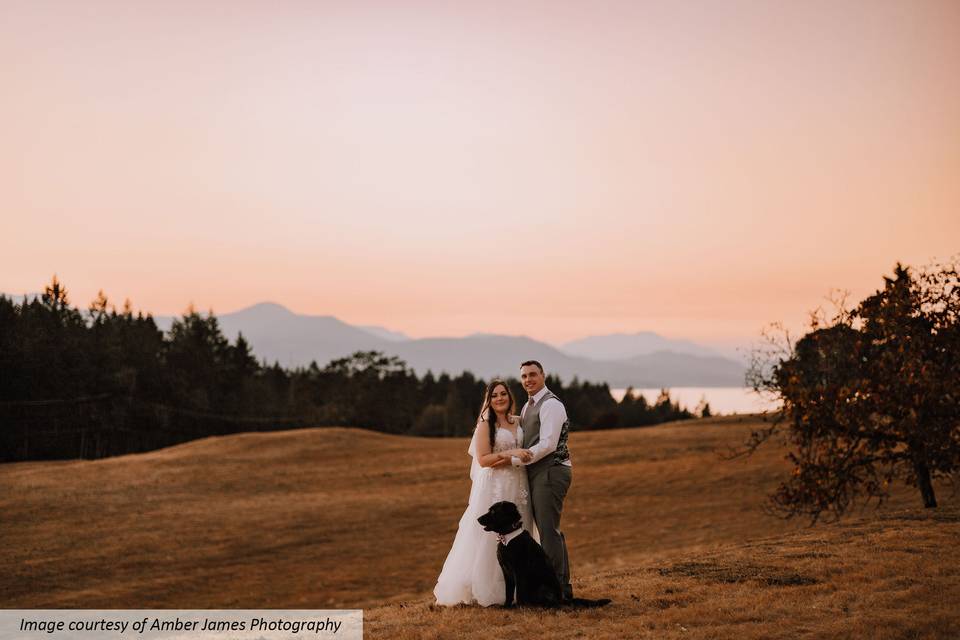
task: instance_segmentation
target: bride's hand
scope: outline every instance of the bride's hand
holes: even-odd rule
[[[527,449],[515,449],[508,452],[511,456],[515,456],[521,460],[521,462],[526,463],[530,461],[533,457],[532,453]]]
[[[497,461],[490,465],[491,468],[495,468],[511,464],[511,461],[509,457],[505,457],[501,454]]]

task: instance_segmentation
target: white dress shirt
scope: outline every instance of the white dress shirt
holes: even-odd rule
[[[529,448],[533,456],[529,462],[524,463],[516,456],[512,457],[511,461],[514,466],[530,465],[542,459],[556,450],[559,441],[562,425],[568,420],[564,405],[554,397],[545,401],[540,409],[540,433],[538,442]],[[549,391],[545,386],[533,396],[534,403],[539,402]],[[523,407],[521,414],[521,420],[529,405],[529,400]],[[569,459],[560,463],[568,466],[572,466]]]

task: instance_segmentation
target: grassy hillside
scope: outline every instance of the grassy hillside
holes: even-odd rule
[[[469,490],[467,441],[408,438],[351,429],[316,429],[210,438],[150,453],[100,460],[0,465],[0,541],[0,599],[5,607],[204,608],[298,608],[361,607],[367,609],[368,635],[398,637],[482,633],[492,624],[553,626],[557,637],[620,636],[625,628],[650,631],[652,637],[708,637],[747,630],[761,638],[792,630],[862,636],[878,615],[889,638],[956,625],[957,615],[946,602],[960,602],[957,500],[939,486],[942,508],[932,514],[917,508],[920,496],[904,488],[880,513],[872,510],[839,525],[806,525],[765,516],[759,506],[785,470],[783,452],[771,447],[743,460],[721,461],[716,452],[743,440],[756,418],[719,418],[640,429],[573,434],[574,480],[563,514],[576,590],[586,596],[613,596],[616,604],[602,611],[574,613],[516,613],[478,609],[432,610],[430,592],[450,545]]]
[[[583,594],[612,596],[616,602],[601,610],[553,611],[486,609],[474,607],[441,608],[422,598],[414,602],[381,606],[365,612],[366,636],[401,640],[409,638],[460,638],[486,640],[494,627],[498,638],[619,639],[623,638],[680,639],[790,639],[805,637],[880,640],[960,637],[960,546],[960,512],[953,506],[936,513],[903,510],[820,528],[695,551],[655,552],[622,568],[601,570],[580,579],[575,587]]]

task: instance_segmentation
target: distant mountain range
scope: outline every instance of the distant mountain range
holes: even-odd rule
[[[299,315],[276,303],[263,303],[217,317],[225,335],[233,341],[241,331],[259,359],[289,367],[306,366],[313,360],[321,367],[331,360],[349,355],[359,350],[375,350],[398,356],[420,375],[428,372],[458,374],[467,369],[479,377],[516,376],[521,360],[536,359],[543,363],[547,371],[567,380],[574,378],[607,383],[613,387],[740,386],[744,385],[744,367],[738,362],[718,355],[706,348],[691,342],[670,340],[652,333],[589,337],[557,348],[525,336],[507,336],[480,333],[458,338],[415,338],[377,326],[353,326],[331,316]],[[166,332],[172,324],[173,317],[156,317],[157,325]]]
[[[306,366],[315,360],[319,366],[361,350],[375,350],[398,356],[420,375],[428,372],[458,374],[466,369],[482,378],[517,375],[520,362],[529,358],[542,362],[548,373],[556,374],[566,381],[574,378],[607,383],[613,388],[633,386],[638,388],[743,386],[745,370],[741,363],[719,355],[710,349],[689,341],[668,339],[650,332],[593,336],[569,342],[558,348],[525,336],[509,336],[479,333],[459,338],[429,338],[415,339],[380,326],[353,326],[334,317],[296,314],[279,304],[265,302],[234,312],[217,316],[223,333],[233,342],[242,331],[258,359],[288,367]],[[160,330],[169,331],[174,317],[158,316],[154,318]],[[15,301],[22,300],[22,295],[11,296]]]
[[[633,334],[614,334],[599,336],[592,336],[565,343],[561,348],[565,353],[597,360],[611,361],[664,351],[683,354],[707,357],[717,357],[718,353],[708,348],[689,341],[668,339],[652,332],[642,332]]]

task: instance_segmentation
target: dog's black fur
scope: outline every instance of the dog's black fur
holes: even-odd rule
[[[498,544],[497,557],[504,575],[506,591],[505,607],[512,607],[516,592],[516,605],[523,606],[557,607],[567,605],[586,607],[599,607],[610,603],[610,599],[590,600],[580,598],[564,599],[562,587],[555,572],[542,548],[527,531],[523,531],[507,544]],[[491,506],[487,513],[479,517],[478,521],[485,530],[505,535],[515,531],[520,525],[521,517],[515,503],[503,501]]]

